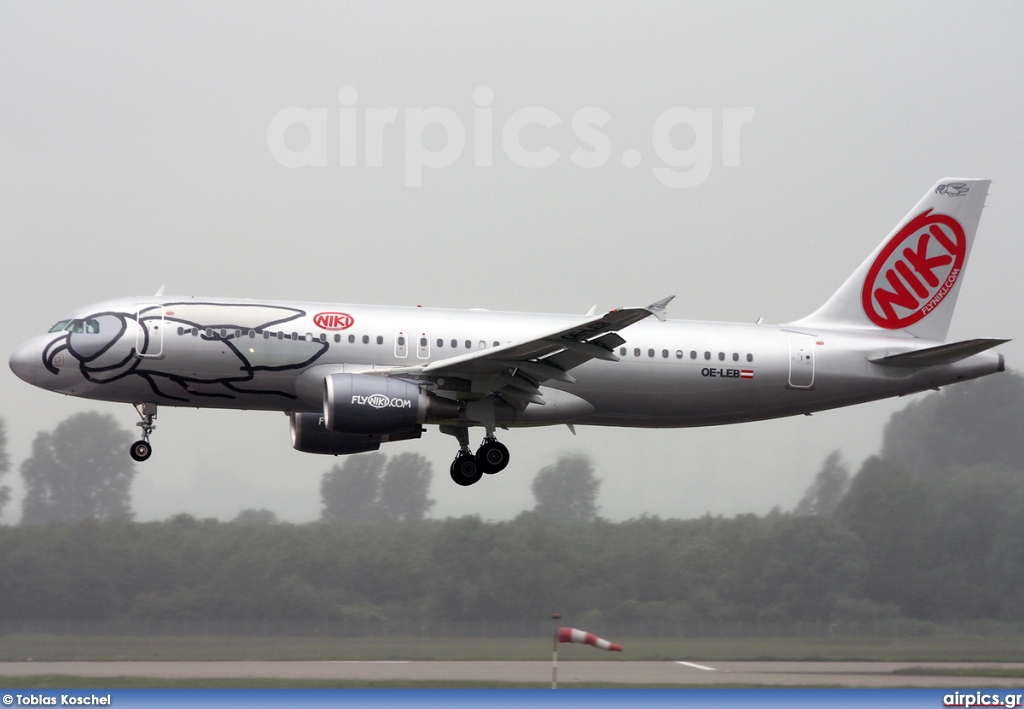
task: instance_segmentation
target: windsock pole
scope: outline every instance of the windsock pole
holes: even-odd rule
[[[561,627],[554,633],[553,648],[552,688],[557,689],[557,649],[560,642],[580,643],[590,645],[599,649],[622,652],[622,646],[581,630],[565,627]]]
[[[552,676],[552,689],[557,689],[557,660],[558,654],[559,634],[556,629],[553,636],[553,653]]]

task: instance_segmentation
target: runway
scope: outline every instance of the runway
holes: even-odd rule
[[[975,676],[923,675],[893,674],[901,668],[995,668],[1015,670],[1024,676],[1024,663],[828,662],[722,662],[687,660],[683,661],[567,661],[558,663],[558,686],[569,688],[578,683],[612,683],[638,687],[673,686],[853,687],[870,688],[914,687],[921,688],[952,687],[1024,687],[1024,679]],[[65,675],[95,677],[237,678],[242,688],[248,678],[270,678],[299,680],[450,682],[476,681],[481,682],[546,683],[551,681],[551,662],[537,661],[263,661],[170,662],[136,661],[132,662],[0,662],[0,678],[35,675]]]

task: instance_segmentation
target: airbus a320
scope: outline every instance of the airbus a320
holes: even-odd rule
[[[495,436],[501,428],[558,424],[666,428],[725,424],[804,414],[917,392],[1004,371],[1003,355],[987,351],[1007,340],[987,338],[945,342],[990,181],[951,177],[936,184],[822,307],[801,320],[782,325],[701,322],[665,319],[668,297],[645,307],[627,307],[583,316],[404,307],[156,296],[122,299],[77,309],[10,355],[10,368],[24,381],[47,390],[80,397],[133,404],[140,415],[141,438],[129,450],[136,462],[148,459],[159,406],[276,410],[289,415],[293,446],[303,452],[340,455],[376,450],[384,442],[419,438],[429,424],[456,438],[458,449],[450,470],[454,482],[469,486],[509,465],[509,451]],[[471,428],[483,429],[482,441],[475,451],[469,446]]]

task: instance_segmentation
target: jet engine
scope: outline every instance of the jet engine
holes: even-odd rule
[[[300,452],[333,455],[342,455],[376,451],[383,442],[420,438],[422,430],[418,425],[408,430],[382,434],[349,433],[329,431],[324,427],[324,416],[318,413],[291,413],[290,424],[293,447]]]
[[[380,435],[410,430],[422,424],[458,420],[461,408],[458,402],[425,393],[416,382],[389,377],[359,374],[330,374],[324,379],[324,426],[329,431],[348,434],[361,434]]]

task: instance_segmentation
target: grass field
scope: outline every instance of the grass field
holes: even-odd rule
[[[363,637],[359,638],[215,636],[181,637],[11,635],[0,637],[0,662],[25,661],[101,661],[124,660],[198,661],[235,660],[543,660],[551,657],[551,638],[471,638]],[[639,660],[703,660],[734,661],[745,660],[981,662],[1024,662],[1024,639],[1012,637],[951,636],[910,638],[860,639],[764,638],[691,639],[643,638],[610,638],[624,646],[624,653],[601,652],[584,646],[561,644],[559,652],[560,659],[608,662]]]

